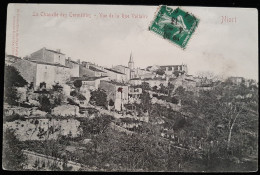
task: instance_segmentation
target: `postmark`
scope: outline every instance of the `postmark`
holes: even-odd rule
[[[166,5],[161,5],[163,6],[160,6],[157,14],[149,27],[149,30],[159,35],[180,47],[184,49],[185,49],[190,39],[198,25],[199,21],[199,19],[192,14],[181,9],[179,7],[174,10]]]

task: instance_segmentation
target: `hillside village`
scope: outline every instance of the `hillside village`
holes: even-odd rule
[[[172,154],[176,156],[176,152],[172,153],[170,149],[177,151],[190,151],[194,153],[191,157],[202,160],[205,150],[212,150],[223,142],[222,132],[227,132],[224,124],[218,120],[211,126],[218,130],[217,136],[220,140],[212,138],[210,127],[196,132],[197,126],[204,127],[210,125],[204,124],[208,114],[196,110],[203,111],[208,102],[197,104],[198,99],[209,99],[211,92],[233,88],[234,98],[241,104],[248,100],[251,106],[258,104],[256,94],[258,94],[258,82],[240,77],[230,77],[225,80],[203,76],[189,75],[187,64],[171,65],[151,65],[143,69],[136,67],[132,53],[124,60],[129,60],[128,65],[118,65],[111,67],[105,67],[85,61],[75,60],[68,56],[59,49],[53,50],[44,47],[23,58],[10,55],[5,56],[6,72],[16,72],[25,82],[18,86],[14,85],[9,87],[16,89],[12,92],[17,93],[17,97],[9,96],[4,104],[4,130],[12,129],[20,144],[24,153],[31,159],[24,169],[46,169],[51,170],[55,169],[66,170],[69,166],[71,170],[120,170],[124,169],[139,170],[160,170],[160,167],[164,167],[163,162],[152,163],[161,158],[153,158],[149,164],[144,162],[146,158],[144,153],[147,145],[153,144],[157,145],[153,153],[146,153],[149,155]],[[169,158],[168,169],[187,170],[181,156],[175,162]],[[241,134],[233,139],[232,143],[241,136],[250,135],[251,141],[257,138],[255,128],[245,129]],[[132,154],[122,151],[123,159],[115,156],[116,152],[121,151],[121,142],[126,144]],[[258,107],[247,107],[247,115],[258,116]],[[212,103],[213,104],[226,95],[215,94]],[[247,162],[241,157],[233,156],[231,161]],[[250,139],[243,141],[237,150],[247,145]],[[48,166],[46,162],[54,158],[58,158]],[[138,162],[137,157],[143,155],[142,162]],[[250,149],[253,156],[255,149],[254,145]],[[5,85],[8,79],[9,74],[5,74]],[[242,93],[235,89],[244,88]],[[97,162],[102,156],[102,162]],[[114,141],[119,142],[116,147]],[[114,160],[107,160],[112,156]],[[5,89],[5,93],[8,91],[12,89]],[[113,146],[114,152],[110,152]],[[122,160],[125,164],[117,161]],[[131,146],[132,142],[137,144]],[[159,145],[169,145],[164,147]],[[131,161],[128,156],[132,156]]]

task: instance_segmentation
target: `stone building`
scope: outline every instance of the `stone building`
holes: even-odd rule
[[[149,83],[150,87],[152,88],[156,86],[158,90],[159,88],[160,90],[160,86],[161,84],[165,86],[166,88],[168,85],[168,77],[164,78],[160,77],[156,77],[152,78],[146,78],[141,81]]]
[[[117,82],[113,81],[109,81],[101,80],[100,83],[100,89],[102,89],[106,92],[107,96],[107,101],[108,101],[112,100],[114,103],[115,110],[120,111],[123,109],[124,109],[124,104],[127,104],[128,102],[128,95],[129,89],[128,91],[128,86],[122,83]]]
[[[70,76],[73,77],[79,77],[79,69],[80,63],[72,60],[71,59],[69,56],[68,59],[65,60],[65,65],[70,68]]]
[[[70,77],[70,68],[60,64],[50,63],[37,61],[33,61],[23,60],[23,59],[11,65],[13,66],[19,71],[21,75],[30,85],[32,81],[34,85],[34,89],[40,86],[40,83],[45,82],[46,84],[46,88],[52,88],[52,85],[58,83],[61,85],[65,84],[69,79]]]
[[[104,70],[107,74],[107,76],[109,76],[111,80],[113,80],[119,82],[127,82],[127,78],[126,74],[116,71],[112,69],[106,68],[104,68]]]
[[[121,73],[125,74],[126,76],[127,81],[129,81],[131,77],[131,69],[128,67],[121,65],[116,65],[118,66],[114,66],[112,69]]]
[[[182,64],[180,65],[167,65],[157,66],[159,65],[148,66],[146,69],[147,71],[154,72],[158,70],[159,69],[160,69],[164,70],[166,75],[171,75],[176,72],[178,72],[180,74],[187,74],[188,72],[188,68],[186,64]]]
[[[168,65],[160,66],[161,69],[164,70],[166,75],[168,75],[172,74],[177,71],[181,73],[188,73],[188,70],[187,65],[183,64],[181,65]]]
[[[235,85],[239,85],[243,82],[245,82],[245,79],[242,77],[229,77],[227,80],[231,82]]]
[[[98,68],[95,66],[87,64],[83,64],[79,66],[79,77],[87,76],[90,77],[96,77],[107,76],[107,73],[103,70],[102,69],[104,68]]]
[[[73,81],[77,80],[81,80],[82,84],[81,89],[96,90],[98,89],[100,85],[100,81],[103,80],[109,80],[109,77],[105,76],[100,76],[102,77],[72,77],[71,80]]]
[[[35,52],[34,52],[30,55],[29,60],[39,61],[43,62],[59,64],[65,66],[65,58],[66,58],[65,54],[61,53],[60,49],[57,49],[56,51],[48,49],[47,50],[44,46],[43,48]]]

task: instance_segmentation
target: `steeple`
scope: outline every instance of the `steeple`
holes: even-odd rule
[[[134,63],[132,53],[131,51],[130,58],[128,64],[128,66],[131,70],[134,69]]]

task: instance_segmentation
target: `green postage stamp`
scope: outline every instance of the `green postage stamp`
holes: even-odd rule
[[[170,41],[184,49],[186,48],[188,42],[198,25],[199,21],[199,19],[194,16],[194,15],[184,11],[182,9],[178,8],[177,7],[174,11],[172,8],[165,6],[167,5],[162,5],[158,11],[156,15],[154,20],[149,27],[149,30],[152,31],[166,39],[170,40]]]

